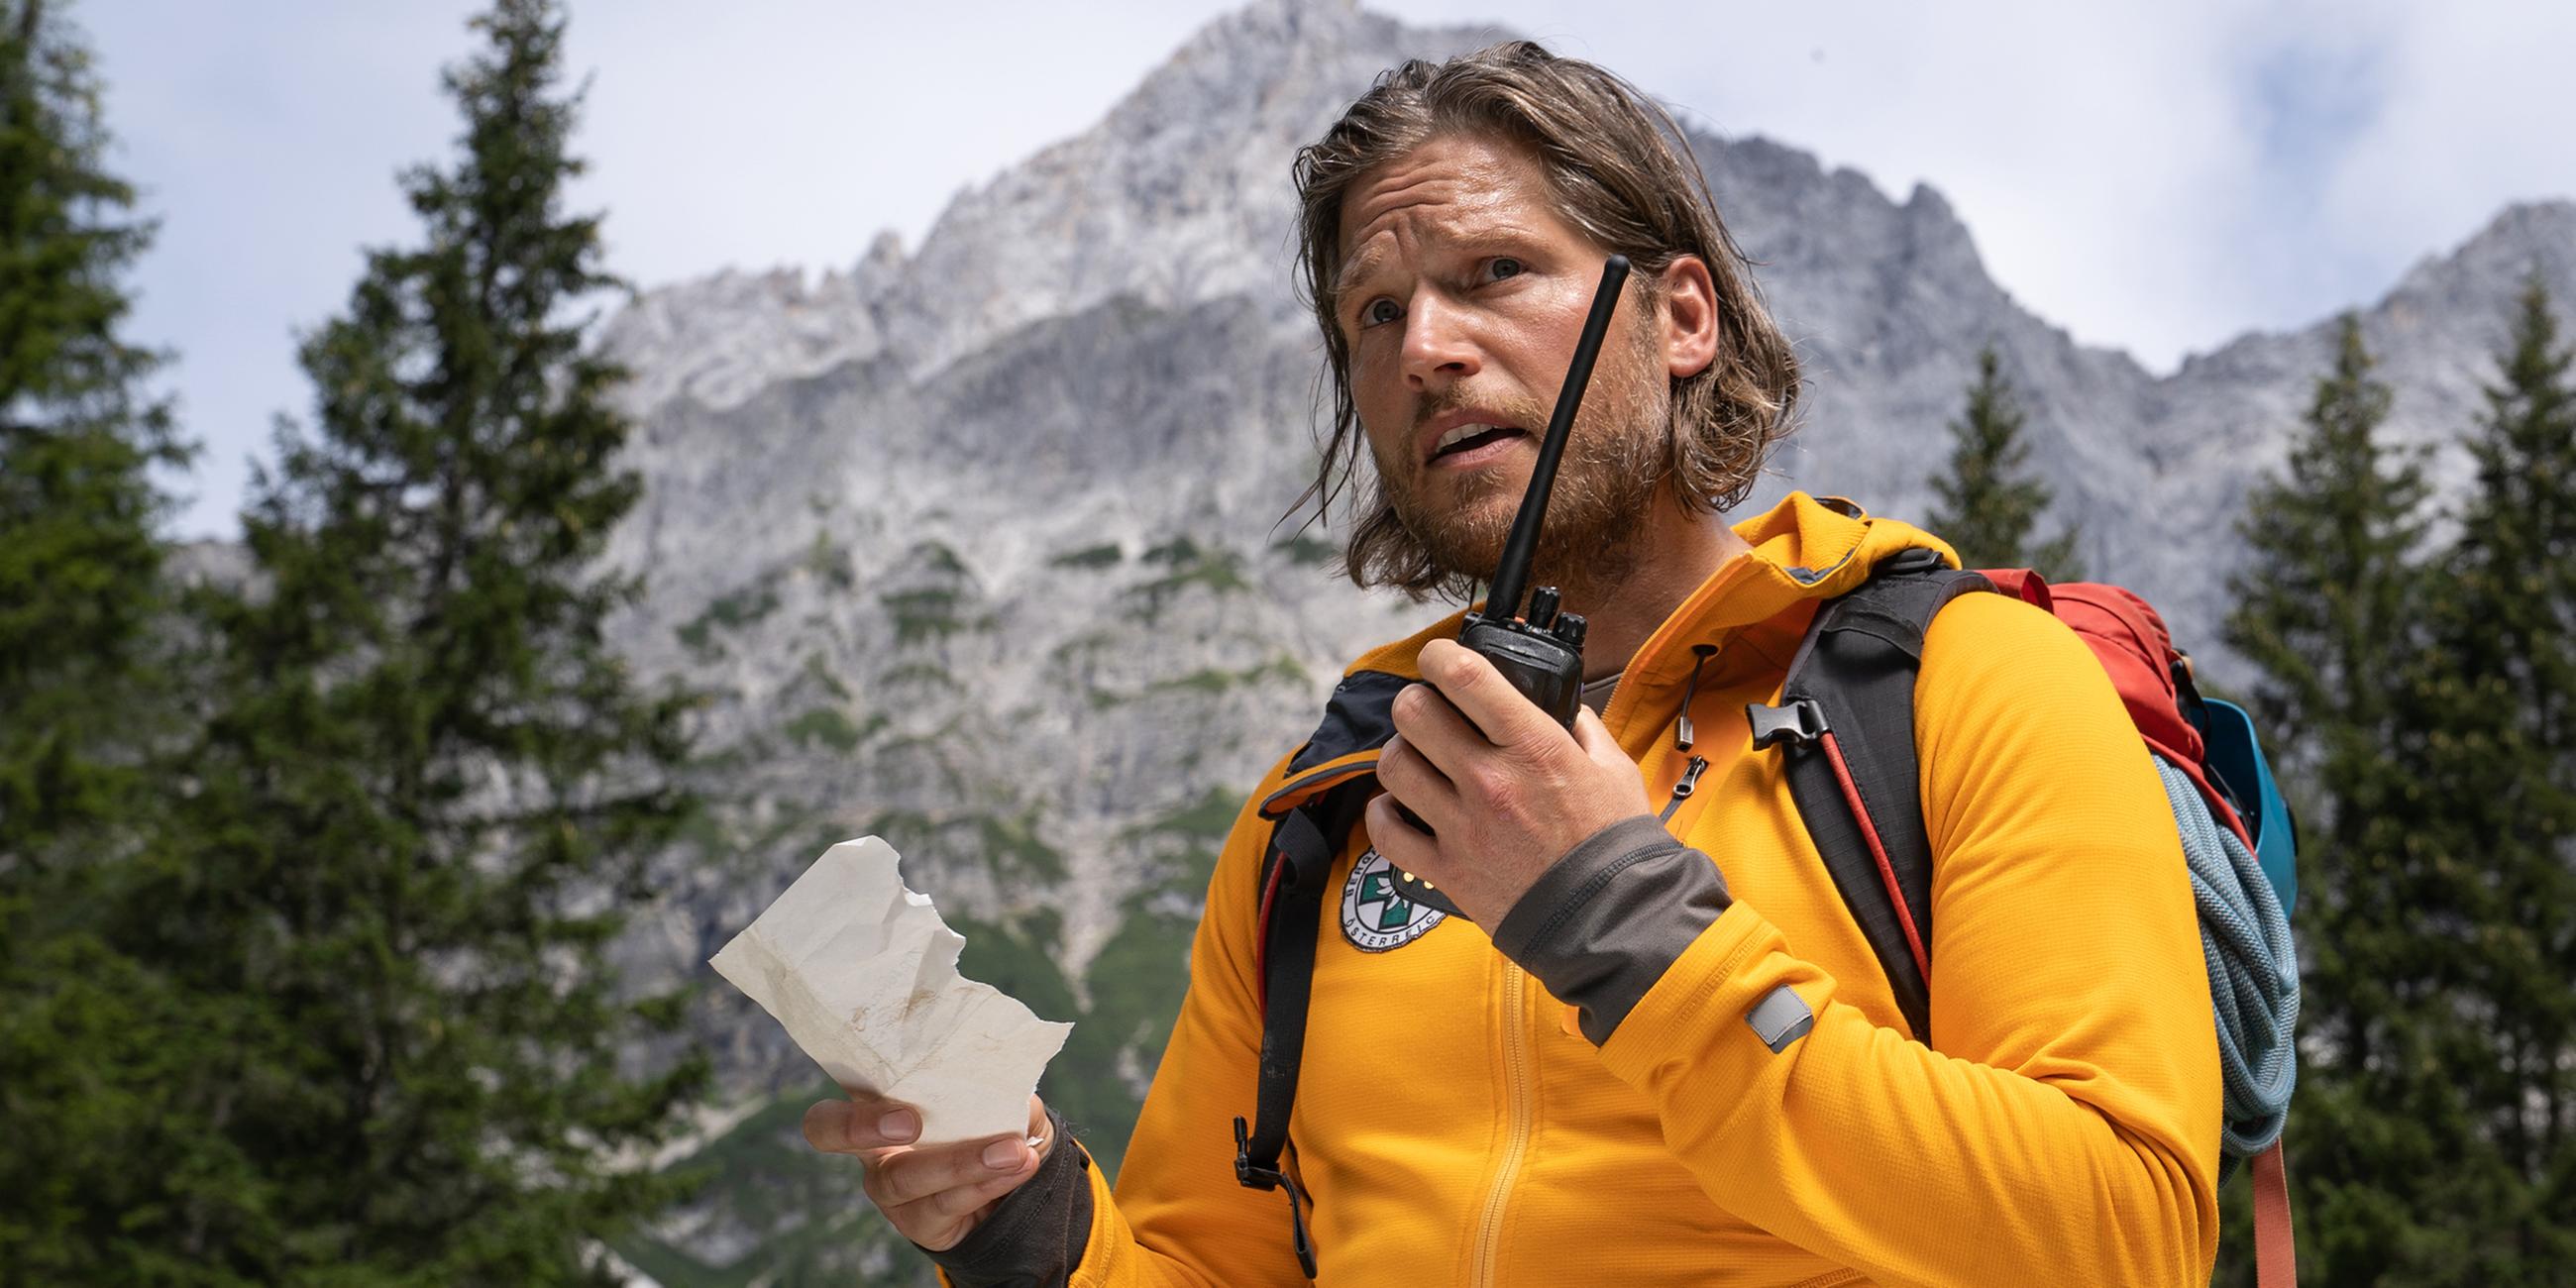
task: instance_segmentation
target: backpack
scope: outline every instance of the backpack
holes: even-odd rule
[[[1778,748],[1801,820],[1888,979],[1914,1036],[1928,1040],[1931,852],[1921,816],[1911,703],[1924,634],[1939,608],[1963,593],[2010,593],[2065,620],[2102,660],[2163,777],[2191,870],[2226,1084],[2221,1180],[2243,1160],[2253,1161],[2258,1279],[2263,1288],[2287,1288],[2296,1282],[2281,1135],[2291,1088],[2298,979],[2286,913],[2295,900],[2295,825],[2272,779],[2250,719],[2239,707],[2199,696],[2190,666],[2151,605],[2118,586],[2075,584],[2053,588],[2029,570],[1965,571],[1946,568],[1937,552],[1915,547],[1884,559],[1862,585],[1821,605],[1788,669],[1779,706],[1748,706],[1755,748]],[[1382,744],[1393,731],[1384,711],[1403,678],[1363,671],[1345,679],[1275,802],[1303,788],[1312,793],[1281,810],[1264,860],[1256,965],[1264,1016],[1255,1125],[1234,1119],[1238,1183],[1288,1193],[1294,1248],[1309,1279],[1316,1273],[1299,1187],[1278,1167],[1296,1087],[1325,884],[1338,847],[1376,787],[1359,752]]]

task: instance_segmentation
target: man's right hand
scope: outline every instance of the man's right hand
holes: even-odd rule
[[[865,1192],[902,1234],[927,1250],[943,1251],[955,1246],[989,1215],[1000,1199],[1032,1177],[1055,1143],[1041,1099],[1031,1095],[1028,1133],[929,1146],[914,1146],[922,1125],[918,1112],[906,1104],[855,1092],[849,1100],[813,1104],[802,1121],[805,1138],[817,1151],[856,1155],[865,1165]],[[1027,1140],[1044,1136],[1040,1147],[1032,1150]]]

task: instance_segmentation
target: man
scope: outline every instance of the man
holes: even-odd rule
[[[1960,598],[1925,639],[1916,701],[1925,824],[1935,849],[1931,1047],[1915,1038],[1804,832],[1775,757],[1749,748],[1744,707],[1772,700],[1812,611],[1895,550],[1940,544],[1917,530],[1799,495],[1736,528],[1722,522],[1789,421],[1798,375],[1668,118],[1607,72],[1521,42],[1392,72],[1300,159],[1304,270],[1340,398],[1319,488],[1329,501],[1342,451],[1365,439],[1375,472],[1347,557],[1361,583],[1462,593],[1494,566],[1606,255],[1627,254],[1636,268],[1571,439],[1534,577],[1589,618],[1587,706],[1569,735],[1455,642],[1456,617],[1355,662],[1324,727],[1254,792],[1219,862],[1192,954],[1192,984],[1113,1195],[1059,1122],[1032,1103],[1031,1138],[908,1149],[918,1121],[888,1103],[817,1105],[808,1140],[867,1159],[870,1196],[959,1283],[1299,1285],[1283,1199],[1237,1186],[1230,1123],[1252,1112],[1262,1020],[1256,965],[1258,875],[1275,817],[1299,800],[1371,768],[1382,791],[1341,847],[1317,951],[1289,1166],[1310,1198],[1319,1283],[2205,1284],[2214,1256],[2220,1081],[2191,893],[2162,789],[2110,685],[2086,648],[2046,613],[1996,594]],[[1393,902],[1383,872],[1413,870],[1451,895],[1465,920]]]

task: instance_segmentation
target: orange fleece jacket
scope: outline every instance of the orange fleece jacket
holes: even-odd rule
[[[1750,749],[1744,705],[1776,701],[1786,664],[1818,601],[1855,585],[1873,561],[1907,545],[1947,546],[1900,522],[1856,518],[1796,495],[1738,529],[1756,549],[1702,584],[1634,657],[1604,715],[1660,804],[1683,769],[1671,736],[1696,642],[1717,645],[1690,710],[1711,769],[1668,827],[1719,867],[1733,899],[1596,1050],[1534,979],[1495,950],[1484,929],[1454,917],[1392,951],[1361,952],[1332,905],[1324,913],[1290,1158],[1310,1194],[1321,1284],[1899,1285],[2206,1284],[2215,1254],[2221,1091],[2212,1015],[2187,871],[2159,781],[2108,680],[2083,644],[2045,612],[1999,595],[1966,596],[1938,616],[1925,642],[1916,706],[1925,824],[1934,849],[1931,1046],[1915,1040],[1799,822],[1775,754]],[[1075,1285],[1298,1285],[1283,1196],[1236,1185],[1230,1124],[1253,1113],[1261,1022],[1253,963],[1258,874],[1274,811],[1370,753],[1262,785],[1239,819],[1213,878],[1186,999],[1113,1193],[1091,1169],[1091,1222]],[[1814,1029],[1775,1055],[1743,1017],[1783,983],[1814,1011]],[[1354,664],[1410,677],[1421,644],[1456,631],[1455,617]],[[1327,890],[1338,891],[1366,844],[1355,829]]]

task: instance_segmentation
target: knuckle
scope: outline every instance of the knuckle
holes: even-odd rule
[[[1429,712],[1430,685],[1418,682],[1406,686],[1397,694],[1391,705],[1391,711],[1395,718],[1401,721],[1417,720]]]
[[[845,1152],[847,1145],[846,1131],[835,1103],[826,1101],[817,1103],[807,1109],[802,1122],[802,1131],[808,1145],[819,1152]]]
[[[1441,683],[1442,691],[1454,694],[1476,691],[1486,684],[1492,672],[1479,655],[1462,648],[1456,658],[1448,660],[1444,668],[1447,673]]]
[[[904,1153],[881,1158],[870,1167],[865,1189],[881,1208],[890,1208],[911,1202],[936,1188],[923,1173],[926,1159],[918,1153]]]
[[[931,1196],[924,1204],[941,1217],[954,1218],[966,1216],[981,1208],[1010,1187],[980,1186],[960,1186]]]
[[[944,1237],[948,1232],[928,1203],[924,1202],[889,1204],[871,1192],[869,1197],[876,1201],[879,1212],[905,1237],[931,1250],[944,1250],[956,1241]]]

